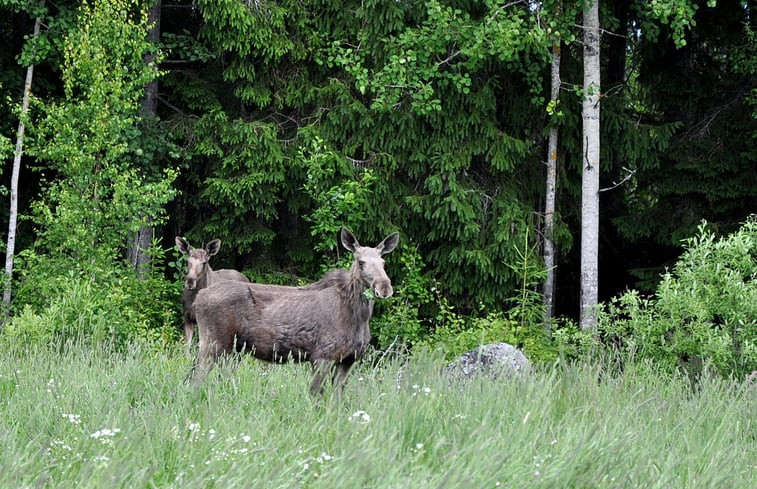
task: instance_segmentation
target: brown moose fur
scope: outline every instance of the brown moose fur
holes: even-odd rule
[[[196,323],[192,307],[199,291],[215,283],[228,280],[233,281],[249,282],[248,278],[238,271],[231,269],[222,269],[214,272],[209,263],[210,257],[216,254],[220,249],[221,241],[217,239],[212,240],[203,248],[194,249],[187,240],[181,237],[175,237],[176,248],[182,253],[187,255],[187,272],[184,279],[185,284],[181,298],[183,310],[183,324],[187,349],[191,344]]]
[[[343,246],[354,253],[352,268],[331,271],[317,282],[303,287],[291,287],[233,282],[222,282],[209,287],[198,294],[194,307],[199,329],[199,350],[197,359],[188,377],[196,385],[203,381],[219,356],[235,351],[243,351],[270,362],[311,361],[315,374],[310,390],[314,395],[322,391],[324,381],[332,362],[335,368],[334,383],[341,385],[351,366],[363,353],[370,339],[369,323],[374,303],[364,292],[371,288],[375,297],[384,298],[391,296],[393,292],[390,280],[384,270],[384,261],[381,256],[392,251],[398,243],[399,233],[392,233],[374,248],[360,246],[351,231],[342,228],[341,239]]]

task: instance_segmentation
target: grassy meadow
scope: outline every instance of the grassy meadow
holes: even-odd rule
[[[73,344],[30,350],[4,343],[0,361],[0,488],[496,488],[754,488],[757,480],[757,386],[748,387],[712,378],[692,387],[685,378],[662,378],[649,368],[633,367],[618,375],[605,375],[599,367],[553,366],[523,379],[492,382],[483,379],[451,386],[438,374],[442,363],[434,354],[417,355],[403,362],[379,357],[366,359],[354,368],[341,402],[328,395],[318,407],[308,395],[309,365],[269,365],[249,359],[216,369],[203,386],[194,390],[182,383],[190,363],[179,346],[174,352],[151,352],[136,346],[123,353]]]

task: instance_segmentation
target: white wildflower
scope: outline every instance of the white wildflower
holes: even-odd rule
[[[121,432],[119,428],[110,429],[107,428],[96,431],[89,436],[98,440],[103,444],[107,444],[111,443],[113,437],[114,437]]]
[[[66,413],[62,414],[62,417],[67,419],[70,423],[75,424],[80,424],[81,422],[80,415],[76,414],[64,414]]]
[[[51,446],[56,447],[66,451],[73,451],[72,447],[67,444],[63,441],[59,439],[56,439],[52,441]]]
[[[370,422],[371,418],[369,414],[367,412],[360,410],[358,410],[350,416],[349,420],[352,421],[362,423],[366,423]]]

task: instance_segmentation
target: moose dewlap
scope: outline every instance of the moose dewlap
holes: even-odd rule
[[[195,385],[201,383],[220,356],[235,351],[242,351],[271,362],[308,361],[312,363],[315,373],[310,389],[311,395],[320,393],[330,368],[334,367],[334,384],[341,385],[353,363],[362,355],[370,339],[369,323],[375,303],[363,293],[370,289],[376,298],[389,298],[393,292],[392,284],[384,269],[383,255],[392,252],[398,244],[399,236],[397,232],[390,234],[375,247],[363,247],[349,230],[343,228],[341,232],[341,244],[353,253],[354,260],[349,270],[342,269],[331,271],[315,283],[300,287],[290,287],[226,281],[212,285],[198,293],[194,303],[194,309],[199,331],[199,350],[197,359],[188,377]]]

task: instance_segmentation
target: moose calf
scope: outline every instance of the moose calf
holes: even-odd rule
[[[181,298],[183,309],[183,324],[187,349],[191,344],[196,320],[192,310],[193,304],[199,291],[215,283],[227,280],[245,282],[250,282],[242,273],[232,269],[225,269],[214,271],[209,264],[210,257],[218,253],[221,243],[218,239],[211,240],[204,248],[193,248],[187,240],[182,237],[175,237],[176,248],[182,253],[187,255],[187,272],[184,279],[185,284]]]

